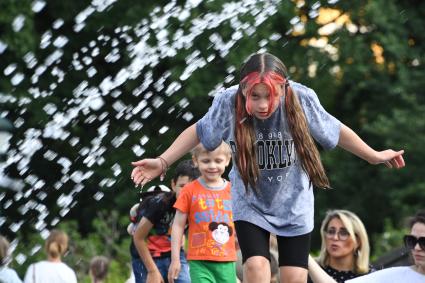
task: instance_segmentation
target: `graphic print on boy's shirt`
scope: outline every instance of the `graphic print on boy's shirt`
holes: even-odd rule
[[[235,243],[230,192],[230,183],[228,182],[223,190],[208,190],[203,187],[197,179],[184,187],[174,207],[188,214],[189,224],[189,235],[188,260],[195,260],[232,261],[236,260]]]

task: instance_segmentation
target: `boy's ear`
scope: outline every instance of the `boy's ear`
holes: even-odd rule
[[[173,178],[171,181],[171,189],[174,191],[176,184]]]
[[[192,155],[192,159],[193,165],[196,169],[198,166],[198,164],[196,159],[195,156]]]

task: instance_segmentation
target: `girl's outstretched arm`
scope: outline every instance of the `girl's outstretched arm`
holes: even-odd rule
[[[365,160],[371,164],[377,164],[384,163],[387,167],[392,168],[401,168],[405,166],[405,163],[403,157],[404,150],[396,151],[390,149],[382,151],[376,151],[369,146],[352,130],[343,124],[342,123],[341,127],[338,145],[342,148],[348,151]]]
[[[178,279],[179,274],[181,269],[180,254],[185,225],[186,225],[188,214],[184,213],[177,209],[173,222],[171,233],[171,261],[168,272],[168,280],[170,283],[174,283],[174,280]]]
[[[316,283],[337,283],[334,279],[325,272],[313,258],[309,255],[308,262],[308,269],[309,275],[313,282]]]
[[[164,173],[168,167],[197,145],[199,142],[196,131],[196,123],[187,128],[181,133],[167,150],[160,155],[160,157],[154,159],[150,158],[140,160],[132,163],[134,167],[131,174],[131,177],[136,186],[140,185],[144,185],[153,179]]]

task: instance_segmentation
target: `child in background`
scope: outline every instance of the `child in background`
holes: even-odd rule
[[[235,233],[231,208],[230,183],[221,177],[229,163],[231,158],[230,147],[223,143],[213,151],[208,151],[200,144],[192,151],[193,161],[202,175],[198,179],[187,184],[182,190],[175,203],[176,213],[172,228],[172,259],[168,275],[169,282],[173,283],[181,271],[181,262],[179,256],[185,225],[188,220],[189,225],[188,248],[187,256],[189,263],[192,282],[200,283],[205,282],[236,283],[235,263],[236,259],[235,242]]]
[[[171,246],[169,230],[175,211],[173,205],[180,190],[185,184],[195,179],[199,176],[199,171],[195,168],[190,160],[184,160],[177,165],[174,176],[171,182],[172,192],[165,186],[161,185],[153,187],[152,190],[148,189],[148,193],[144,195],[142,201],[137,209],[136,218],[138,223],[133,233],[132,245],[130,249],[132,257],[132,265],[136,283],[153,282],[166,282],[168,270],[171,260]],[[183,264],[182,271],[176,282],[183,283],[190,283],[189,271],[183,251],[178,251]]]
[[[92,282],[93,283],[104,283],[107,276],[109,267],[109,259],[104,256],[96,256],[91,259],[90,264],[89,272]]]

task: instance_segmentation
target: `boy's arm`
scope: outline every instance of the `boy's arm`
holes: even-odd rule
[[[173,283],[175,279],[177,279],[180,272],[181,267],[180,260],[180,252],[182,243],[182,239],[184,234],[184,230],[186,223],[188,215],[177,209],[174,219],[172,227],[171,236],[171,262],[168,273],[168,282]]]
[[[313,258],[309,255],[308,262],[308,269],[309,275],[314,283],[337,283],[334,279],[325,272]]]
[[[382,151],[376,151],[369,146],[352,130],[348,127],[343,124],[342,123],[341,127],[338,145],[342,148],[350,152],[372,164],[384,163],[387,167],[392,168],[401,168],[405,166],[405,163],[403,157],[404,150],[396,151],[390,149]]]
[[[146,243],[146,239],[150,231],[153,227],[153,223],[146,218],[142,217],[133,235],[134,243],[141,259],[147,270],[148,274],[148,278],[153,277],[158,278],[159,282],[163,282],[163,279],[149,251]]]
[[[160,155],[161,158],[149,159],[145,159],[134,162],[132,162],[134,169],[132,170],[131,177],[136,186],[140,185],[144,186],[148,182],[162,174],[165,169],[165,166],[170,166],[177,160],[196,146],[199,142],[196,130],[196,123],[195,123],[184,130],[176,139],[167,150]]]

